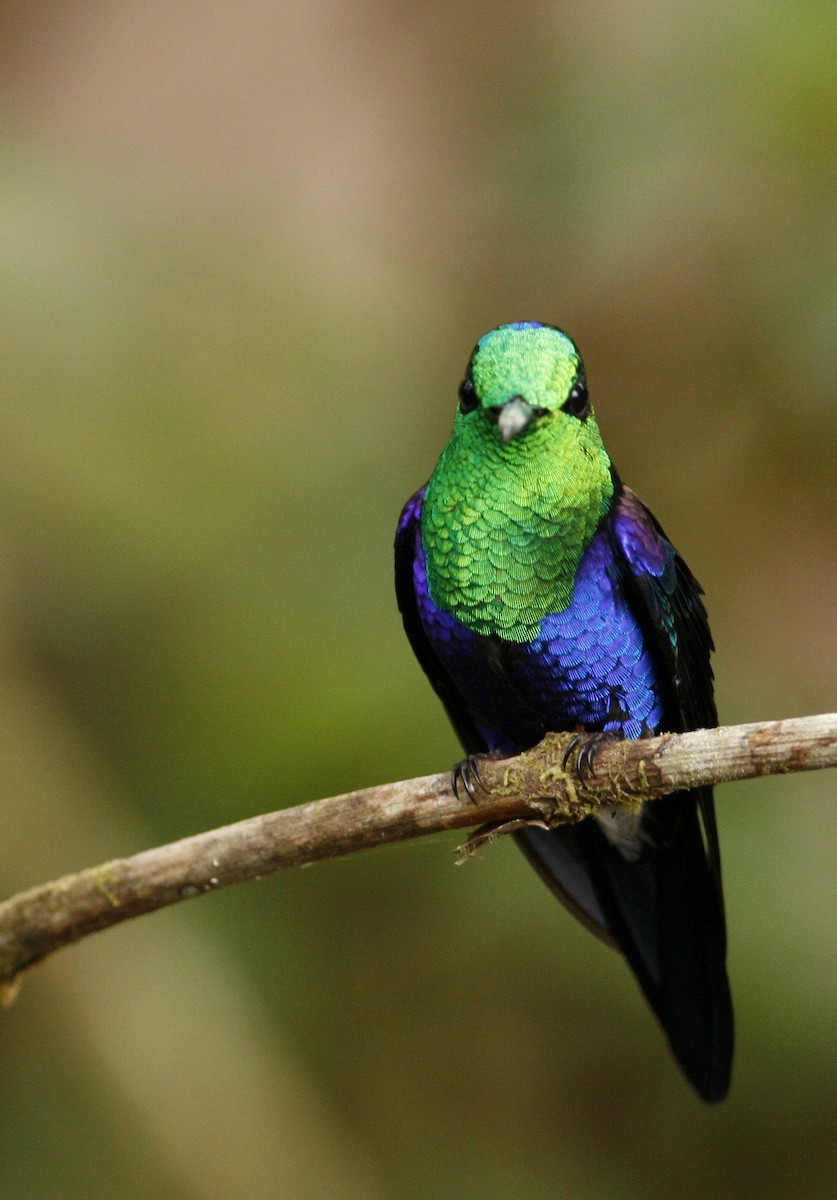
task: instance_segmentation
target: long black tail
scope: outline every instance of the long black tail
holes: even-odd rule
[[[718,879],[708,864],[694,793],[676,795],[654,802],[642,826],[649,848],[639,861],[628,861],[607,839],[595,821],[588,820],[575,827],[548,832],[534,828],[515,835],[525,854],[561,901],[592,930],[623,953],[668,1038],[673,1053],[696,1092],[710,1104],[725,1098],[729,1088],[734,1041],[734,1018],[725,964],[726,940],[722,900]]]

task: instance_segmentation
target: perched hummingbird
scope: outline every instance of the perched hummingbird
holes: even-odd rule
[[[395,546],[397,597],[405,628],[415,654],[446,709],[469,759],[453,771],[468,783],[479,754],[512,755],[532,746],[551,730],[633,737],[716,725],[710,657],[713,647],[699,585],[646,506],[621,482],[603,444],[590,403],[581,355],[572,340],[558,328],[534,322],[518,322],[493,329],[479,340],[467,365],[452,434],[427,485],[409,499],[400,517]],[[648,802],[639,814],[607,813],[552,831],[531,827],[514,835],[531,862],[566,907],[602,940],[621,951],[667,1036],[674,1055],[698,1094],[709,1103],[722,1099],[728,1091],[733,1049],[733,1014],[725,964],[726,942],[718,840],[711,789],[704,788]]]

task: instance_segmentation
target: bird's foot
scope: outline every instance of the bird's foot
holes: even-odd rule
[[[496,752],[475,755],[470,755],[454,765],[451,771],[451,786],[455,796],[460,799],[460,786],[472,802],[476,802],[476,794],[477,790],[486,791],[480,772],[480,764],[501,758],[503,756]]]
[[[587,777],[595,777],[595,758],[604,745],[616,741],[624,740],[624,734],[614,731],[602,731],[590,733],[582,732],[577,733],[570,742],[564,755],[562,766],[566,770],[572,760],[577,775],[582,781]]]

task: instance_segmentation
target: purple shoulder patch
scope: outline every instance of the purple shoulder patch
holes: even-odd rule
[[[630,489],[625,488],[614,506],[612,518],[612,528],[628,563],[634,571],[649,574],[661,579],[664,585],[674,584],[674,572],[675,552],[671,543],[667,540],[646,508]]]
[[[426,484],[409,498],[403,509],[399,520],[396,537],[400,535],[406,531],[407,527],[413,523],[420,521],[422,509],[423,500],[426,488]]]

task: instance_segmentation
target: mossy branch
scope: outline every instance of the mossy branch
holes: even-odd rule
[[[24,892],[0,904],[0,998],[12,999],[21,973],[63,946],[122,921],[216,889],[283,869],[444,830],[531,821],[553,826],[576,822],[603,808],[635,808],[644,801],[680,790],[765,775],[837,766],[837,713],[633,740],[605,742],[595,753],[595,773],[577,771],[564,765],[573,735],[550,734],[534,749],[514,759],[486,762],[479,768],[484,787],[473,800],[452,793],[449,772],[375,787],[252,818],[80,872]]]

